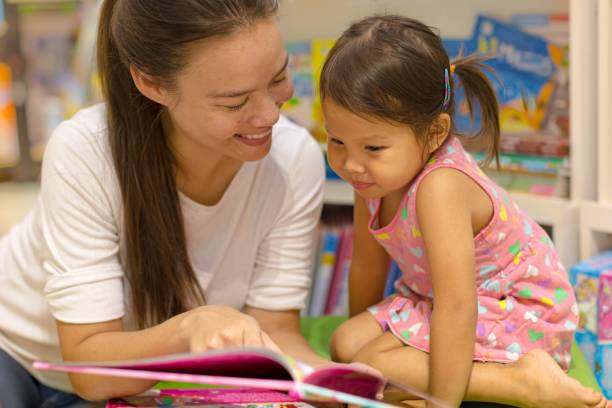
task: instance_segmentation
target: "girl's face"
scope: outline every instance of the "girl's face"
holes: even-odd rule
[[[424,165],[424,150],[413,131],[407,126],[397,126],[390,123],[374,119],[367,120],[337,105],[333,100],[326,98],[322,106],[328,138],[328,160],[332,169],[342,178],[353,185],[356,192],[364,198],[381,198],[394,193],[403,193],[411,181],[418,173]]]
[[[276,20],[272,18],[257,23],[231,35],[207,39],[193,46],[190,62],[177,79],[177,88],[171,95],[171,102],[167,106],[168,115],[164,124],[169,132],[171,144],[179,155],[198,157],[229,157],[242,162],[260,160],[270,151],[272,126],[278,121],[280,106],[292,96],[293,89],[288,67],[288,55],[284,48]]]

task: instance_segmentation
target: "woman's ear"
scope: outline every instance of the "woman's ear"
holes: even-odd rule
[[[165,88],[151,76],[142,72],[133,66],[130,66],[130,73],[136,87],[142,95],[159,104],[164,106],[168,106],[170,102],[169,94]]]
[[[451,116],[447,113],[441,113],[438,117],[433,120],[430,126],[429,131],[429,138],[428,136],[429,144],[428,149],[430,154],[437,150],[444,142],[449,135],[451,127]]]

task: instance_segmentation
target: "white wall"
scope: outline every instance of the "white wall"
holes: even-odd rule
[[[480,13],[506,20],[514,13],[567,13],[569,8],[568,0],[400,0],[280,0],[280,16],[281,28],[287,42],[302,41],[314,38],[336,38],[351,23],[367,15],[375,13],[394,13],[403,14],[420,20],[439,29],[442,36],[459,38],[468,37],[474,24],[475,16]]]

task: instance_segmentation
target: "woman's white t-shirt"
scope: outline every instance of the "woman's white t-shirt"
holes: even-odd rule
[[[34,207],[25,220],[0,240],[0,347],[16,359],[44,384],[69,392],[71,388],[67,375],[37,371],[30,368],[33,360],[61,360],[55,320],[71,323],[94,323],[123,318],[125,328],[131,327],[129,305],[124,283],[125,247],[121,196],[110,151],[104,105],[96,105],[78,113],[55,130],[46,148],[41,179],[41,192]],[[180,199],[184,220],[189,256],[208,303],[228,305],[239,309],[246,305],[269,310],[303,309],[308,294],[314,234],[321,210],[324,182],[324,161],[321,150],[306,130],[281,117],[273,129],[273,141],[270,153],[260,161],[244,163],[219,202],[213,206],[203,206],[181,194]]]

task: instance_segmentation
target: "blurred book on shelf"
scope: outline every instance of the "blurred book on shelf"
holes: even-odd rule
[[[14,167],[18,161],[20,168],[24,163],[39,162],[42,158],[44,148],[51,134],[60,122],[71,116],[79,109],[100,100],[96,87],[94,53],[99,2],[95,0],[64,1],[51,2],[34,1],[12,2],[5,5],[6,10],[0,5],[0,10],[7,12],[6,36],[0,39],[3,48],[0,52],[1,79],[0,104],[2,110],[0,138],[0,167]],[[11,111],[17,110],[17,121]],[[14,145],[20,147],[16,153]],[[10,78],[11,69],[14,75]]]
[[[579,316],[579,321],[575,336],[576,342],[584,354],[590,366],[594,371],[604,394],[608,399],[612,398],[612,251],[605,251],[570,267],[570,279],[576,295],[577,309]]]
[[[352,206],[339,206],[327,205],[323,211],[319,233],[319,249],[313,265],[313,281],[307,314],[311,316],[330,315],[348,315],[348,309],[349,273],[353,251],[353,245]],[[400,272],[396,264],[391,262],[384,291],[381,295],[388,296],[395,293],[394,283],[399,278]]]
[[[16,112],[12,94],[12,76],[10,67],[6,64],[0,62],[0,167],[7,167],[16,165],[19,160],[19,144],[16,123]]]
[[[20,36],[20,48],[23,55],[26,69],[25,78],[27,85],[27,98],[26,107],[31,153],[32,159],[41,160],[44,147],[51,133],[60,122],[71,116],[79,109],[93,101],[90,76],[93,69],[93,49],[91,15],[95,15],[97,8],[96,1],[50,3],[36,2],[18,5]],[[86,37],[90,43],[86,44],[79,40]]]
[[[6,22],[4,12],[4,4],[3,0],[0,0],[0,36],[2,36],[6,30]]]

